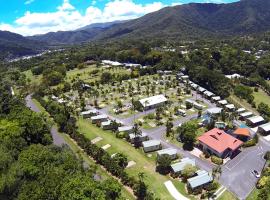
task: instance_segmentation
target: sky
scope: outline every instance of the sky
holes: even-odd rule
[[[0,30],[4,30],[14,32],[26,36],[42,34],[50,32],[74,30],[93,23],[98,23],[109,22],[117,20],[124,20],[137,18],[151,12],[153,12],[167,6],[172,6],[184,4],[192,2],[199,3],[228,3],[238,1],[236,0],[111,0],[41,0],[0,0]]]

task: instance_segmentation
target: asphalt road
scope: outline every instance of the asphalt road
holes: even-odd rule
[[[227,163],[222,167],[222,173],[219,181],[230,191],[234,193],[240,200],[246,199],[249,194],[253,189],[255,185],[258,180],[251,172],[254,170],[261,172],[265,164],[264,156],[265,152],[270,150],[270,144],[262,139],[260,139],[257,145],[253,147],[247,148],[245,149],[233,159]]]
[[[50,131],[51,134],[53,139],[53,144],[54,144],[58,146],[66,145],[70,146],[68,144],[58,132],[57,127],[55,126],[53,126]],[[36,105],[33,101],[32,99],[32,95],[28,95],[25,99],[26,103],[26,106],[31,109],[31,110],[35,112],[40,113],[41,111]]]

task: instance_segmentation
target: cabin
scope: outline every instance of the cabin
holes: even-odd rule
[[[150,97],[143,99],[139,100],[140,103],[144,110],[147,110],[155,108],[162,106],[168,101],[166,97],[163,95],[158,95]]]
[[[81,115],[84,119],[89,118],[93,116],[96,116],[98,113],[98,111],[94,109],[90,110],[89,110],[81,112]]]
[[[213,181],[213,178],[207,171],[203,170],[199,170],[196,172],[196,176],[195,176],[191,178],[187,179],[187,185],[189,189],[193,190],[204,186],[209,183]]]
[[[245,112],[247,110],[244,108],[240,108],[236,110],[236,112],[238,115]]]
[[[168,148],[164,149],[157,151],[157,157],[159,158],[161,156],[166,154],[169,155],[172,160],[176,159],[178,157],[177,154],[177,150],[173,148]]]
[[[212,97],[211,98],[211,102],[217,102],[221,100],[221,97],[219,96],[214,96]]]
[[[239,116],[241,120],[247,120],[245,119],[249,118],[253,116],[253,113],[248,111],[248,112],[239,113],[241,114]]]
[[[259,126],[258,129],[258,133],[262,134],[263,135],[269,135],[270,133],[270,122]]]
[[[173,174],[181,174],[182,170],[186,167],[184,166],[190,165],[195,166],[195,159],[185,158],[184,158],[180,160],[180,162],[175,163],[171,165],[172,173]]]
[[[202,87],[198,87],[197,90],[199,93],[204,94],[202,93],[206,91],[206,89]]]
[[[237,152],[243,143],[243,142],[224,132],[224,131],[217,128],[215,128],[205,133],[199,137],[198,138],[199,143],[204,152],[209,152],[207,153],[213,154],[221,158],[224,158],[229,157],[233,155]]]
[[[205,106],[196,102],[195,100],[193,103],[194,108],[199,109],[197,110],[202,110]]]
[[[234,104],[229,104],[225,105],[226,110],[230,112],[234,112],[235,111],[235,107]]]
[[[100,123],[106,121],[107,121],[108,117],[107,115],[102,115],[104,114],[101,115],[93,116],[90,118],[92,123],[95,124]]]
[[[182,109],[178,109],[176,112],[177,115],[180,115],[184,117],[186,116],[186,111]]]
[[[147,152],[145,153],[159,150],[162,148],[161,142],[158,140],[148,140],[150,141],[146,141],[142,142],[142,144],[144,152]]]
[[[259,116],[252,116],[254,117],[247,118],[246,121],[247,125],[252,126],[250,127],[255,127],[260,125],[264,123],[264,121],[265,121],[263,117]]]
[[[143,142],[148,140],[148,135],[145,133],[143,132],[139,135],[137,135],[138,139],[138,142]],[[132,133],[128,135],[130,136],[129,137],[130,143],[132,143],[133,145],[136,136],[134,135],[136,134]]]
[[[227,100],[221,100],[217,102],[218,104],[219,105],[223,107],[228,104]]]
[[[131,134],[133,131],[133,126],[120,126],[122,127],[118,127],[118,133],[120,133]]]
[[[211,99],[212,96],[214,96],[214,93],[211,92],[206,90],[203,94],[205,98],[210,99]]]
[[[101,128],[104,130],[111,130],[112,128],[112,121],[110,120],[102,122],[101,123]]]
[[[210,108],[206,110],[206,113],[211,116],[214,117],[218,116],[220,113],[221,115],[221,113],[223,109],[219,107],[213,107],[215,108]]]

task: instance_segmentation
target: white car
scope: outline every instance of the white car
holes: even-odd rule
[[[260,175],[258,171],[257,170],[253,170],[252,173],[256,178],[260,178]]]

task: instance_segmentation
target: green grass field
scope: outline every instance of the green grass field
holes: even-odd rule
[[[32,85],[39,84],[41,82],[42,76],[41,75],[37,76],[33,75],[32,71],[30,70],[26,70],[28,71],[22,72],[26,75],[26,79],[30,80],[30,82]]]
[[[253,189],[253,190],[249,195],[246,200],[254,200],[258,199],[259,190],[256,188]]]
[[[217,199],[220,200],[237,200],[237,199],[232,193],[227,190]]]
[[[262,90],[260,88],[258,92],[253,92],[253,95],[255,99],[254,100],[256,104],[257,105],[262,102],[269,105],[270,107],[270,97]]]
[[[136,149],[127,142],[125,140],[116,138],[114,134],[108,131],[104,131],[101,129],[91,124],[89,120],[79,119],[78,123],[79,131],[84,134],[90,139],[95,139],[98,135],[104,139],[96,144],[101,147],[109,143],[111,146],[107,151],[111,154],[120,152],[126,155],[129,161],[134,160],[136,163],[136,165],[132,167],[127,169],[127,173],[133,176],[137,176],[139,172],[145,172],[145,181],[149,187],[155,194],[159,199],[173,200],[172,196],[168,192],[164,184],[165,181],[171,180],[177,188],[182,194],[187,196],[183,183],[180,183],[180,181],[175,179],[171,179],[169,176],[165,176],[161,175],[155,171],[155,153],[150,154],[153,156],[149,157],[140,149]]]

